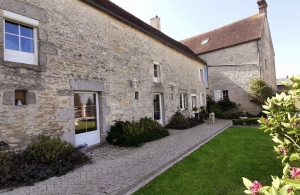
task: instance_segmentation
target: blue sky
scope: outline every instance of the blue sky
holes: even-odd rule
[[[147,23],[150,23],[150,19],[156,16],[161,17],[161,28],[162,32],[176,40],[180,40],[215,29],[258,13],[258,9],[257,0],[110,0],[142,20]],[[277,78],[282,78],[288,75],[300,75],[300,0],[267,0],[268,6],[268,19],[275,51],[276,75]]]

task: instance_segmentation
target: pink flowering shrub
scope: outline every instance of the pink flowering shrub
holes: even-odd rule
[[[272,176],[273,181],[271,186],[263,186],[257,181],[252,182],[244,177],[243,179],[244,185],[249,189],[244,191],[247,194],[258,195],[256,194],[271,195],[300,195],[300,168],[294,167],[290,167],[289,162],[294,161],[300,161],[300,76],[290,78],[291,83],[283,82],[287,87],[292,88],[286,93],[276,94],[276,96],[267,99],[267,100],[263,106],[265,115],[267,113],[267,118],[262,117],[259,121],[261,124],[260,128],[266,132],[269,131],[273,141],[275,142],[274,150],[278,157],[282,159],[282,163],[285,165],[282,178]]]

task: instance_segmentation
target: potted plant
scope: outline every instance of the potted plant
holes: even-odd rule
[[[242,119],[247,119],[247,117],[246,113],[243,112],[241,113],[239,118]]]
[[[196,113],[198,109],[197,107],[193,107],[193,109],[192,109],[194,113]]]
[[[198,118],[198,113],[197,112],[198,108],[196,107],[194,107],[192,108],[193,112],[193,116]]]

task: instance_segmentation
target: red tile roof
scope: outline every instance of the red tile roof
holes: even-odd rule
[[[199,54],[227,47],[254,40],[262,38],[261,37],[262,30],[265,17],[265,14],[257,14],[252,16],[230,24],[214,30],[180,41],[182,43],[190,48],[194,53]],[[201,45],[202,40],[209,38],[209,41],[205,44]]]
[[[108,0],[82,0],[85,2],[107,13],[121,21],[126,23],[134,27],[151,36],[156,39],[173,48],[204,64],[206,64],[206,62],[196,56],[195,53],[186,46],[179,42],[166,35],[160,31],[154,28],[128,12],[123,9],[115,4]]]

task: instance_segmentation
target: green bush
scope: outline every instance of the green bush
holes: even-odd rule
[[[74,151],[73,145],[70,143],[62,140],[58,138],[51,138],[50,136],[40,135],[35,139],[34,139],[32,143],[28,146],[26,150],[30,155],[31,159],[38,162],[47,164],[51,164],[57,160],[63,159],[71,155]]]
[[[182,115],[178,110],[171,118],[169,122],[166,126],[166,128],[173,129],[188,129],[189,127],[189,120]]]
[[[233,125],[245,125],[243,124],[248,125],[252,125],[259,124],[258,120],[260,119],[258,118],[249,118],[245,119],[233,119],[232,121]]]
[[[173,129],[186,129],[191,128],[195,126],[199,125],[203,123],[204,114],[200,113],[200,119],[196,118],[185,118],[180,112],[176,112],[172,117],[169,122],[166,126],[166,128]]]
[[[231,101],[227,98],[226,99],[218,101],[218,102],[213,103],[212,104],[213,100],[209,100],[211,101],[210,106],[210,112],[214,112],[216,117],[218,118],[225,119],[231,119],[236,118],[236,115],[234,114],[236,111],[237,107],[236,103]]]
[[[50,136],[41,135],[33,141],[31,145],[27,147],[24,151],[17,153],[13,151],[4,150],[0,150],[0,189],[14,186],[18,186],[24,184],[29,185],[33,185],[33,183],[55,176],[60,176],[75,168],[77,165],[85,163],[90,161],[89,157],[85,155],[80,153],[78,150],[73,148],[71,144],[56,138],[51,139]],[[57,151],[59,147],[61,147],[61,151]]]
[[[131,121],[133,122],[125,121],[125,122],[120,120],[116,121],[114,121],[115,123],[111,127],[107,137],[106,136],[106,141],[111,144],[127,147],[132,146],[139,146],[143,143],[151,141],[156,140],[169,135],[169,132],[157,122],[153,120],[150,118],[144,117],[146,118],[141,118],[139,122],[137,122]]]

